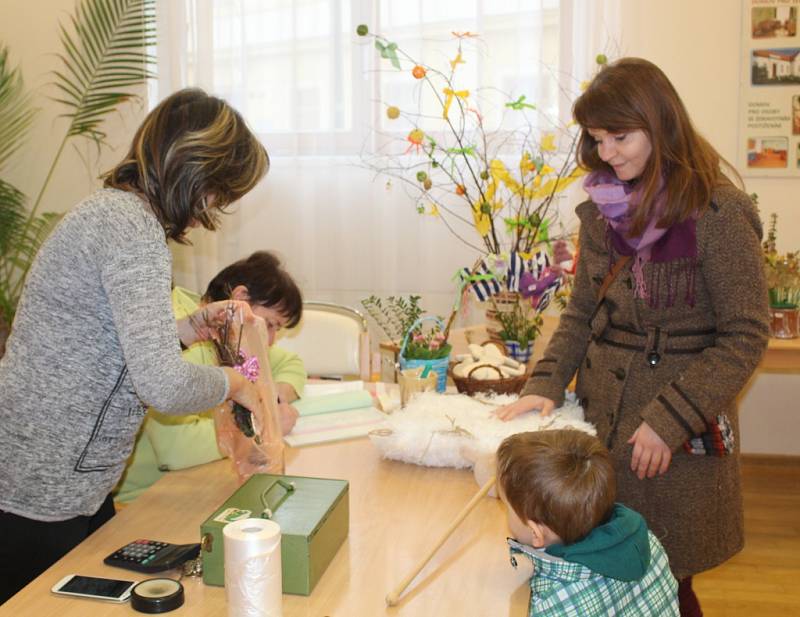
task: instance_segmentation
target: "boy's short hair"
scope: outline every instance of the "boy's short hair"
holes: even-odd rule
[[[497,450],[497,471],[498,485],[509,505],[522,521],[530,520],[547,526],[562,539],[565,544],[570,544],[582,538],[606,519],[612,511],[616,494],[616,482],[613,467],[607,450],[597,438],[581,431],[568,429],[518,433],[505,439]]]
[[[291,328],[298,324],[302,316],[303,302],[301,292],[292,277],[283,267],[278,257],[267,251],[256,251],[248,257],[233,263],[222,270],[211,280],[203,297],[208,302],[230,299],[233,291],[239,284],[247,287],[250,303],[274,309],[284,316],[287,321],[284,327]]]

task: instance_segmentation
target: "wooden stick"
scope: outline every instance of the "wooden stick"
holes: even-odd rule
[[[398,586],[386,596],[386,602],[388,606],[395,606],[398,602],[401,595],[412,581],[465,518],[474,508],[477,504],[491,489],[494,486],[496,478],[492,476],[471,499],[456,517],[449,527],[442,535],[428,553]]]

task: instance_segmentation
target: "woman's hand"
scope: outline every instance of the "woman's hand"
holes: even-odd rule
[[[222,367],[228,377],[229,386],[228,399],[237,402],[248,410],[253,413],[254,419],[254,423],[257,433],[266,426],[268,415],[266,401],[262,398],[260,389],[248,380],[236,370],[230,367]]]
[[[287,435],[294,427],[299,416],[299,413],[291,403],[299,398],[293,386],[283,382],[277,382],[275,385],[277,391],[278,401],[278,411],[282,434]]]
[[[284,402],[279,397],[278,404],[278,410],[279,418],[282,434],[285,435],[289,434],[294,427],[299,416],[298,412],[294,406],[288,403]]]
[[[653,478],[656,474],[663,475],[667,470],[671,461],[671,451],[667,445],[651,427],[646,422],[642,422],[627,443],[634,445],[631,463],[631,469],[641,481],[644,477]]]
[[[542,416],[547,416],[551,414],[555,407],[554,401],[548,398],[535,395],[527,395],[522,397],[513,403],[500,407],[493,412],[500,420],[507,421],[515,417],[527,412],[539,409]]]
[[[217,338],[217,328],[224,324],[226,317],[226,312],[233,311],[235,315],[235,320],[244,323],[251,323],[257,318],[246,301],[224,300],[210,303],[199,308],[191,315],[177,321],[179,337],[184,346],[188,347],[199,341],[210,340]]]

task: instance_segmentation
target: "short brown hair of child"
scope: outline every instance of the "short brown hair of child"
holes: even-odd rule
[[[208,302],[230,299],[233,289],[242,284],[247,288],[250,305],[255,304],[274,309],[286,318],[285,328],[292,328],[301,321],[303,305],[302,294],[292,277],[283,267],[278,257],[267,251],[256,251],[249,256],[234,263],[221,270],[209,283],[203,299]]]
[[[613,467],[607,450],[597,438],[581,431],[567,429],[518,433],[506,438],[499,447],[497,453],[497,477],[498,485],[508,504],[522,521],[530,520],[548,526],[566,544],[571,544],[587,535],[590,531],[606,520],[612,511],[616,495],[616,482]]]

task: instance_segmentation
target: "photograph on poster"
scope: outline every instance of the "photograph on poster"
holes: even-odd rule
[[[800,57],[800,0],[740,0],[741,8],[738,125],[736,164],[738,170],[744,177],[778,178],[800,178]]]
[[[751,33],[753,38],[779,38],[792,37],[796,36],[797,30],[797,7],[753,7],[751,13]]]
[[[800,48],[784,48],[780,49],[757,49],[751,51],[751,85],[785,85],[800,84]]]
[[[788,155],[788,139],[784,137],[749,137],[747,141],[747,166],[751,168],[786,168]]]

